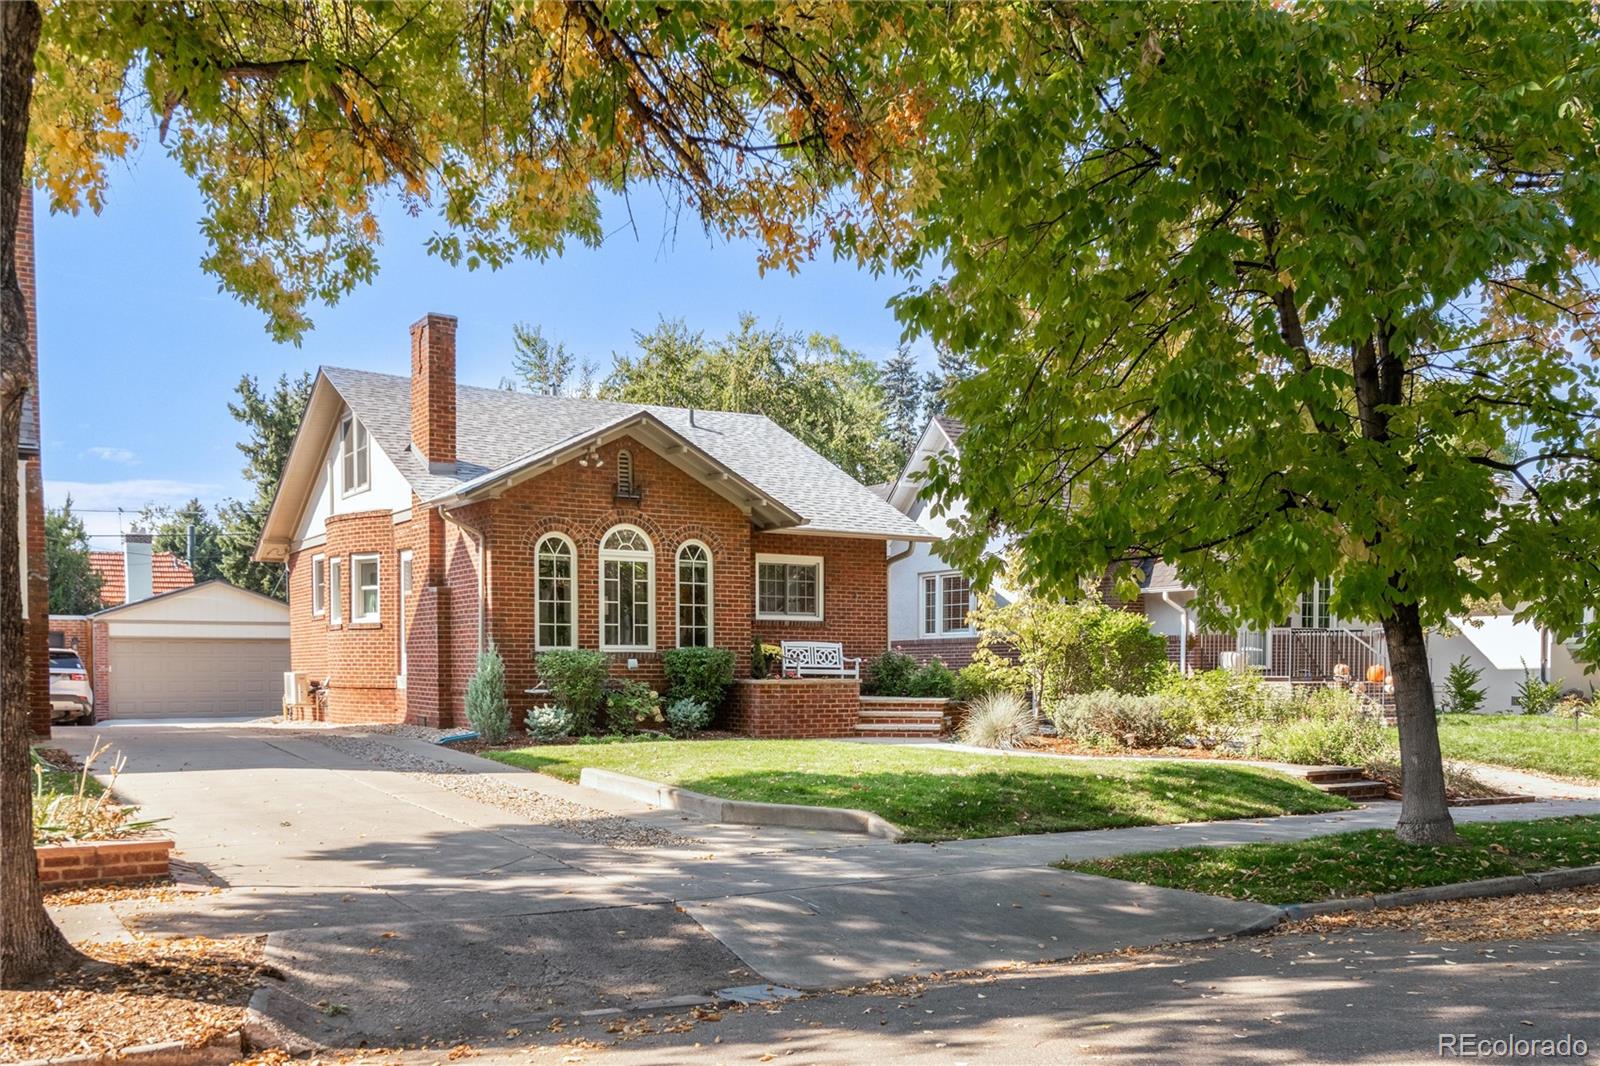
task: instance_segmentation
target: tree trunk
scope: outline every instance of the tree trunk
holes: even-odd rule
[[[1403,781],[1401,811],[1395,834],[1401,841],[1413,844],[1450,844],[1458,840],[1447,804],[1434,696],[1427,656],[1426,637],[1416,604],[1401,604],[1383,624],[1393,675],[1398,718]]]
[[[15,988],[34,981],[76,955],[44,910],[32,844],[29,679],[29,653],[23,616],[19,532],[19,437],[24,397],[34,385],[25,303],[16,269],[16,233],[23,187],[22,169],[36,50],[40,28],[40,10],[34,1],[0,3],[0,988]],[[47,603],[29,604],[32,612],[47,611]]]

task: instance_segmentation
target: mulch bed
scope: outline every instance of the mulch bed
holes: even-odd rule
[[[261,980],[263,936],[222,939],[194,938],[87,944],[80,948],[92,961],[34,990],[0,991],[0,1062],[114,1052],[127,1048],[172,1040],[198,1047],[240,1029],[248,999]]]
[[[1591,936],[1600,932],[1600,885],[1582,888],[1508,896],[1436,902],[1365,912],[1350,912],[1309,918],[1280,925],[1274,932],[1282,934],[1308,933],[1330,935],[1379,928],[1395,928],[1415,932],[1428,941],[1520,940],[1558,936]]]

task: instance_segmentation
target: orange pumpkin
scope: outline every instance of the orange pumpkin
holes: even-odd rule
[[[1366,671],[1366,681],[1373,683],[1380,683],[1384,681],[1386,676],[1386,669],[1380,664],[1371,664]]]

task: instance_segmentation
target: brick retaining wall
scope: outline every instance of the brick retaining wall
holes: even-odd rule
[[[729,696],[727,714],[728,728],[739,733],[762,738],[835,738],[855,735],[861,703],[859,682],[855,679],[814,679],[736,679]]]
[[[170,875],[169,859],[174,843],[170,838],[152,836],[117,840],[60,843],[36,845],[35,850],[40,882],[50,890],[112,884],[132,884],[164,878]]]

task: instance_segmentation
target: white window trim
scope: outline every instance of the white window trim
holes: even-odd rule
[[[351,621],[355,624],[367,624],[381,622],[381,555],[377,553],[362,553],[350,555],[351,611]],[[370,614],[360,613],[361,591],[367,586],[360,584],[357,577],[360,565],[370,561],[375,569],[375,579],[373,586],[377,595],[376,610]]]
[[[1291,621],[1291,628],[1307,629],[1315,631],[1325,631],[1340,628],[1339,619],[1333,615],[1330,604],[1334,591],[1332,580],[1324,578],[1314,582],[1310,591],[1297,597]],[[1304,604],[1309,599],[1311,603],[1311,625],[1304,624]],[[1327,620],[1325,625],[1316,624],[1321,614],[1327,614]]]
[[[329,592],[327,616],[330,627],[343,625],[344,604],[343,599],[343,558],[336,556],[328,559],[328,586]]]
[[[919,574],[919,624],[924,638],[971,636],[975,631],[970,623],[975,598],[969,586],[967,610],[968,625],[958,629],[944,629],[945,605],[943,583],[947,577],[963,577],[959,571],[946,570]],[[930,580],[934,583],[935,601],[935,628],[931,631],[927,628],[926,607],[927,584]]]
[[[314,618],[324,617],[327,613],[327,556],[319,553],[312,556],[311,563],[311,592],[312,614]]]
[[[338,463],[341,499],[369,490],[371,482],[371,437],[365,426],[352,414],[347,414],[341,422],[339,436]],[[360,454],[366,457],[366,476],[354,484],[345,481],[346,449],[350,449],[353,460],[356,454],[354,441],[357,428],[366,438],[366,445]],[[352,461],[351,465],[358,473],[360,464]]]
[[[684,549],[693,546],[700,548],[705,554],[707,603],[707,637],[706,648],[715,647],[715,569],[713,555],[708,545],[698,539],[690,539],[680,544],[674,557],[673,575],[674,583],[674,609],[677,646],[682,648],[682,622],[680,598],[682,585],[681,578],[681,568]]]
[[[406,643],[409,636],[409,630],[406,613],[411,597],[411,589],[407,571],[411,571],[410,577],[414,580],[414,553],[412,549],[404,549],[397,553],[397,637],[398,653],[397,657],[398,671],[396,682],[398,688],[405,688],[408,669],[408,657]]]
[[[575,542],[563,533],[548,533],[538,538],[535,547],[534,570],[535,598],[534,631],[536,650],[569,650],[577,648],[578,618],[577,586],[578,558]],[[548,644],[543,642],[541,634],[542,626],[540,619],[540,587],[539,552],[543,544],[551,538],[563,542],[569,550],[572,570],[569,579],[569,589],[568,604],[570,613],[569,642],[564,644]]]
[[[607,652],[653,652],[656,647],[656,615],[659,605],[654,542],[643,529],[631,524],[623,523],[608,528],[599,539],[600,549],[597,569],[599,610],[598,625],[599,648]],[[644,562],[647,566],[647,584],[650,590],[651,599],[647,616],[648,628],[648,641],[645,645],[611,644],[605,640],[605,620],[606,608],[604,572],[606,561]],[[604,548],[606,541],[619,530],[632,530],[642,538],[648,547],[646,552],[608,550]]]
[[[816,556],[758,553],[755,558],[754,587],[755,619],[763,621],[784,621],[823,622],[825,612],[824,557]],[[762,612],[760,605],[760,568],[763,563],[815,565],[817,574],[816,613],[812,615],[805,615]]]

